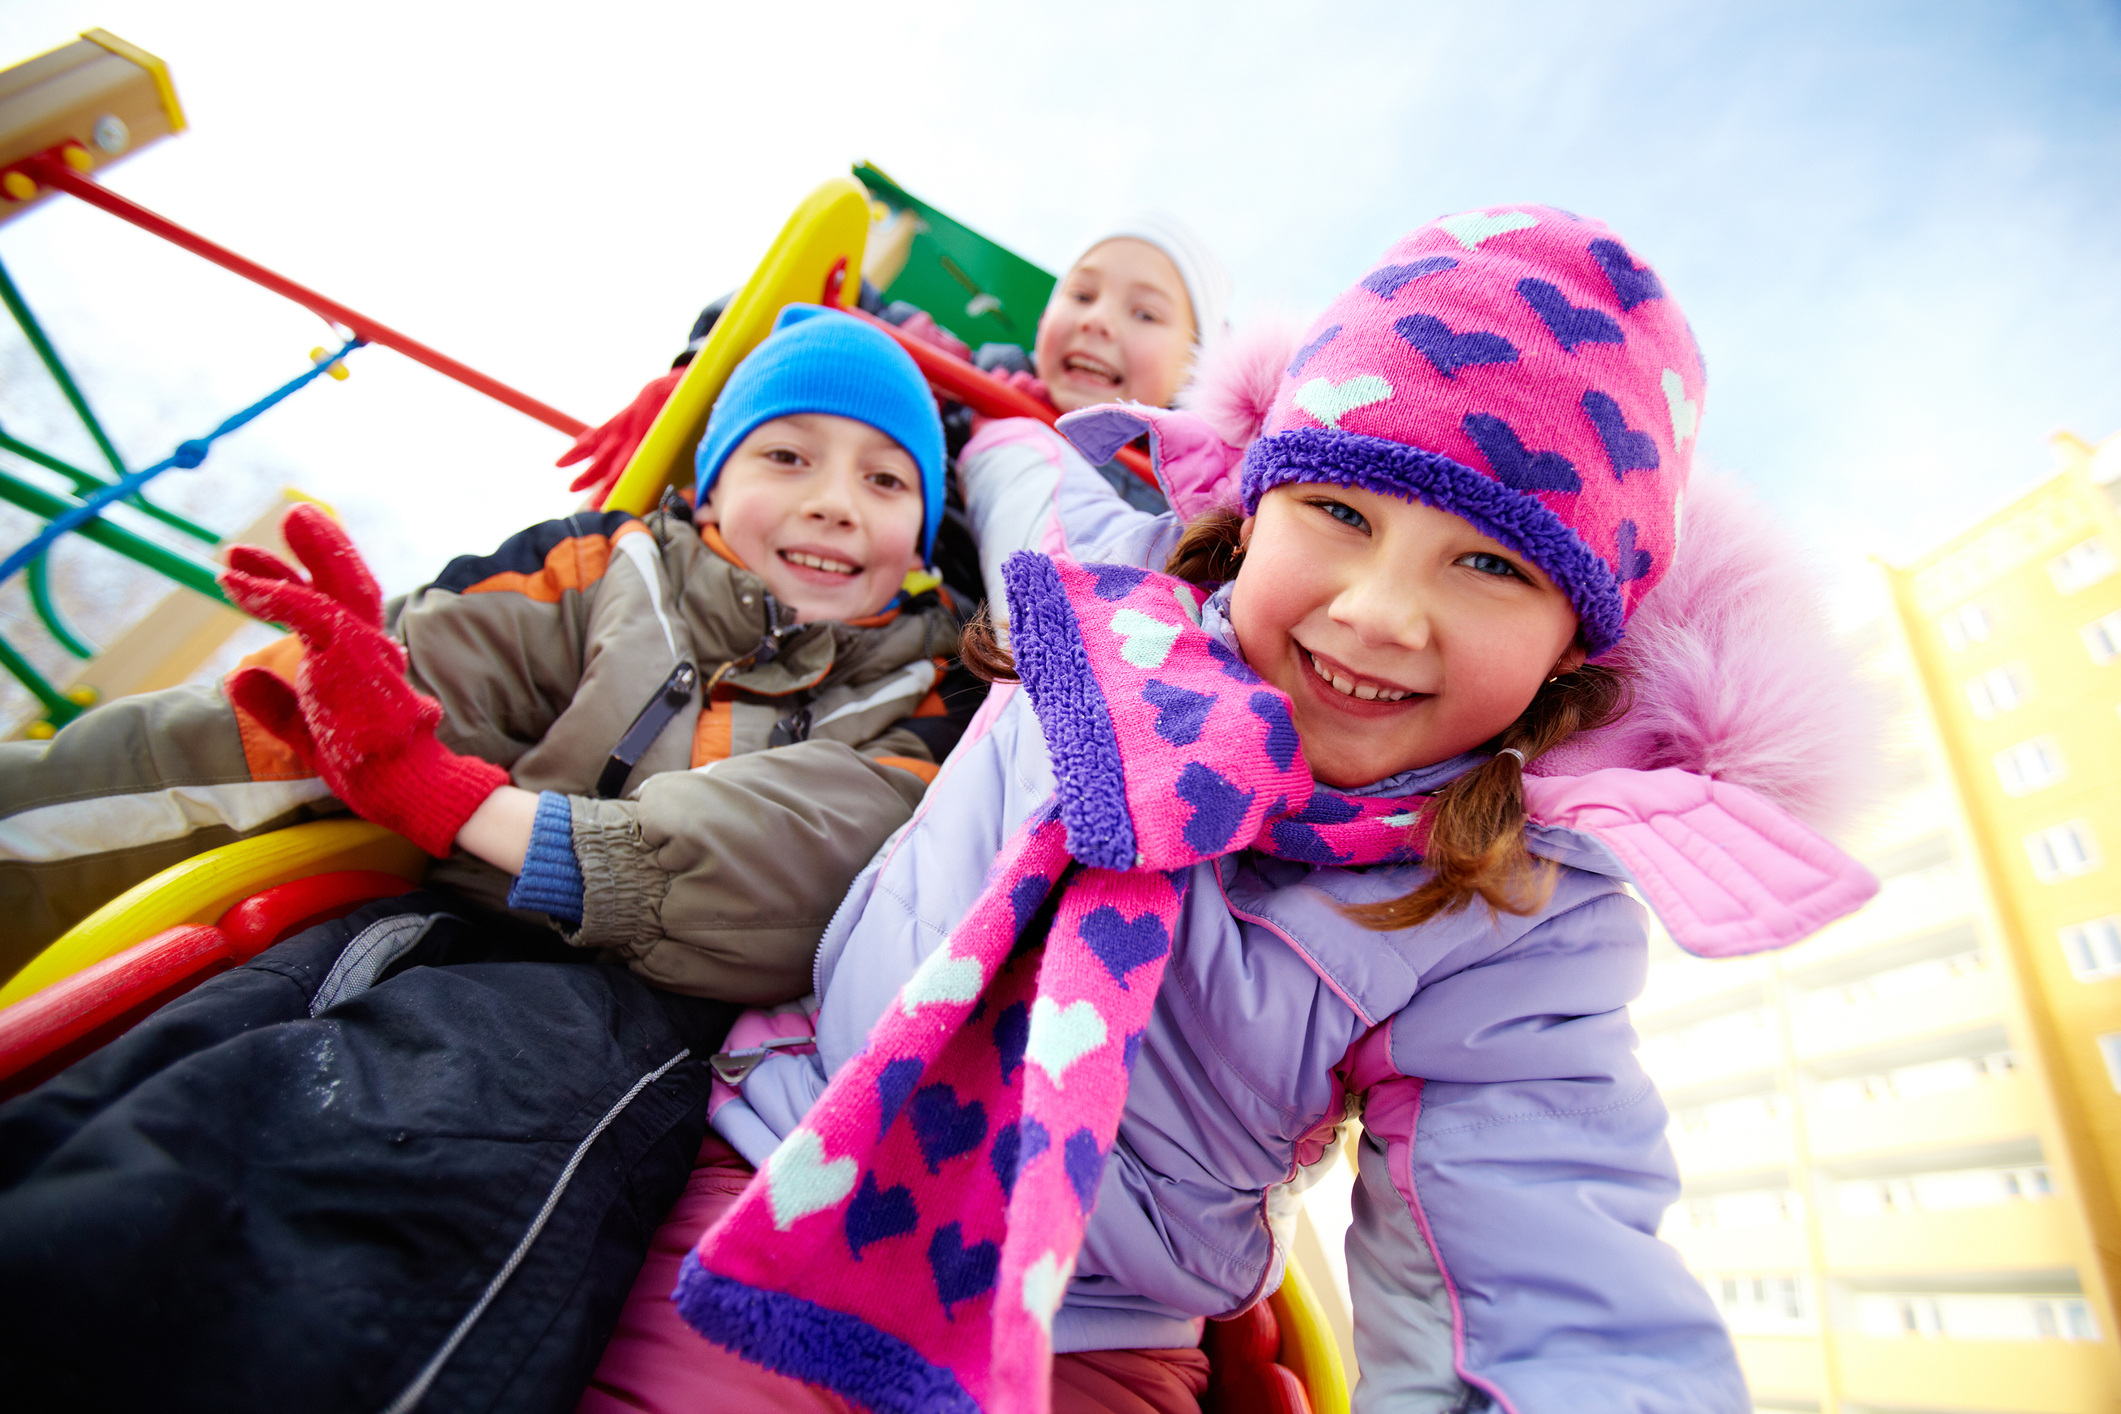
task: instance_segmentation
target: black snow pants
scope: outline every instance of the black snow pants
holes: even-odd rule
[[[176,1000],[94,1055],[0,1109],[0,1405],[21,1410],[304,1411],[570,1411],[592,1371],[659,1222],[682,1190],[703,1134],[709,1068],[735,1007],[656,991],[626,971],[433,894],[413,893],[305,932]]]

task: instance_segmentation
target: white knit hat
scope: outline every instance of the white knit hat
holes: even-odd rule
[[[1156,212],[1137,212],[1080,247],[1083,254],[1108,240],[1132,238],[1155,246],[1172,261],[1182,279],[1192,307],[1197,341],[1209,343],[1227,331],[1232,282],[1227,269],[1191,228],[1174,217]]]

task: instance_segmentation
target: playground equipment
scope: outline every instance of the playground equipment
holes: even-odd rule
[[[312,368],[142,471],[129,470],[14,282],[0,266],[0,297],[109,466],[109,474],[77,467],[0,429],[0,447],[67,480],[68,492],[0,470],[0,497],[45,522],[43,531],[0,563],[0,581],[23,571],[36,615],[60,647],[77,660],[94,660],[98,653],[64,622],[51,598],[46,553],[59,536],[73,531],[158,573],[186,591],[143,638],[158,645],[151,661],[104,662],[63,691],[45,678],[17,648],[0,638],[0,663],[40,701],[46,716],[29,733],[45,737],[107,693],[144,690],[179,680],[243,619],[226,605],[215,582],[216,567],[205,551],[226,542],[220,534],[148,500],[145,484],[168,469],[198,467],[212,444],[323,374],[344,379],[343,356],[366,342],[383,345],[574,437],[587,425],[405,335],[390,326],[263,267],[102,187],[93,177],[97,170],[187,126],[166,66],[158,58],[103,30],[92,30],[73,43],[0,73],[0,224],[61,192],[97,207],[308,308],[333,326],[342,345],[334,352],[311,350]],[[180,543],[170,544],[104,517],[105,508],[120,503],[174,532]]]
[[[586,425],[108,191],[91,179],[97,168],[185,125],[164,65],[123,41],[94,30],[80,42],[0,74],[0,222],[57,192],[83,200],[310,308],[341,331],[342,348],[314,351],[312,368],[153,467],[129,472],[3,269],[0,294],[111,466],[112,476],[81,470],[0,432],[0,447],[70,480],[68,496],[0,471],[0,496],[44,519],[44,530],[0,563],[0,580],[22,568],[43,622],[78,657],[90,654],[50,607],[42,557],[59,535],[77,532],[144,564],[212,603],[222,603],[211,561],[110,523],[101,512],[122,502],[206,547],[222,538],[146,501],[140,488],[170,466],[197,467],[211,443],[321,375],[344,376],[338,359],[363,343],[383,344],[572,436]],[[0,1099],[38,1084],[184,992],[303,929],[417,885],[427,857],[397,834],[345,818],[302,825],[206,851],[142,882],[81,921],[0,987]],[[721,385],[789,302],[818,302],[856,314],[860,279],[918,305],[971,345],[992,340],[1028,343],[1054,278],[933,210],[868,165],[822,184],[798,206],[756,270],[734,297],[630,459],[604,505],[643,514],[691,477],[692,454]],[[1317,1295],[1294,1262],[1277,1294],[1212,1334],[1210,1409],[1232,1414],[1345,1414],[1349,1393],[1342,1360]],[[872,320],[912,355],[938,394],[986,416],[1056,419],[1052,409],[882,320]],[[89,705],[54,688],[2,640],[0,659],[47,707],[46,733]],[[1120,458],[1147,480],[1147,458],[1130,448]]]

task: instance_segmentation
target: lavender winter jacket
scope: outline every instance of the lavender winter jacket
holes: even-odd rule
[[[1566,865],[1550,906],[1533,919],[1473,910],[1391,934],[1349,924],[1338,905],[1398,897],[1420,880],[1420,869],[1322,870],[1247,853],[1198,866],[1073,1282],[1053,1328],[1056,1351],[1194,1345],[1202,1317],[1235,1313],[1279,1284],[1298,1193],[1337,1153],[1338,1126],[1353,1112],[1364,1122],[1348,1254],[1360,1371],[1357,1410],[1745,1411],[1751,1407],[1728,1338],[1704,1292],[1653,1232],[1678,1187],[1660,1100],[1637,1062],[1626,1007],[1645,981],[1647,916],[1622,881],[1656,901],[1679,940],[1703,952],[1737,952],[1793,940],[1868,897],[1869,877],[1762,794],[1693,771],[1627,768],[1608,758],[1639,747],[1618,737],[1578,744],[1569,774],[1528,783],[1532,848]],[[815,1054],[773,1047],[714,1113],[715,1128],[758,1163],[802,1117],[905,980],[966,913],[1005,839],[1055,791],[1054,774],[1028,700],[999,690],[914,817],[855,883],[819,951],[814,1014],[756,1020],[748,1037],[815,1031]],[[1175,520],[1133,512],[1053,434],[1027,424],[994,424],[970,446],[962,469],[984,556],[1037,547],[1099,560],[1159,566],[1176,534]],[[1372,786],[1384,795],[1433,790],[1473,764],[1467,757]],[[1744,507],[1694,506],[1694,534],[1745,523]],[[1213,466],[1170,484],[1178,505],[1212,494]],[[1709,575],[1672,574],[1683,600],[1733,568],[1720,562]],[[1159,418],[1160,450],[1200,429]],[[1776,567],[1757,553],[1754,578],[1730,586],[1757,591]],[[1715,738],[1724,746],[1759,747],[1728,722]]]

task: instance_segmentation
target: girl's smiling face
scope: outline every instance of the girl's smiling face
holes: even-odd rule
[[[1245,528],[1246,551],[1231,598],[1232,623],[1249,666],[1290,698],[1302,749],[1318,781],[1344,789],[1368,784],[1405,770],[1445,761],[1494,737],[1520,716],[1547,677],[1576,668],[1585,655],[1576,642],[1578,617],[1568,598],[1532,562],[1444,510],[1352,487],[1299,483],[1269,490]]]
[[[1168,407],[1191,367],[1195,340],[1194,316],[1183,280],[1170,258],[1149,242],[1120,236],[1094,246],[1062,278],[1040,320],[1034,354],[1035,368],[1055,406],[1063,413],[1102,403],[1128,400]]]

